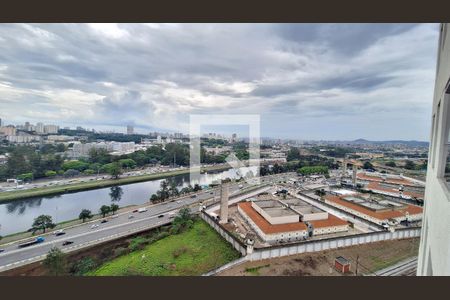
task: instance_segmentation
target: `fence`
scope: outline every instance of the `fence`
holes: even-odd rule
[[[246,245],[236,237],[228,232],[229,231],[222,226],[222,225],[217,222],[209,215],[204,211],[203,210],[200,214],[201,218],[205,221],[213,228],[227,241],[239,252],[240,252],[243,257],[247,254]]]
[[[213,228],[238,251],[242,254],[243,257],[222,266],[203,275],[208,276],[214,275],[222,271],[247,261],[260,260],[311,252],[315,252],[370,243],[391,240],[419,237],[421,232],[421,228],[417,227],[397,229],[396,231],[392,232],[385,231],[365,233],[353,235],[321,239],[317,240],[305,241],[283,245],[275,245],[262,248],[254,248],[253,251],[247,251],[247,246],[235,236],[230,233],[220,224],[205,212],[203,210],[200,214],[201,218],[209,224]]]
[[[230,262],[220,267],[206,273],[201,276],[212,276],[225,270],[240,264],[245,262],[249,260],[245,256]]]

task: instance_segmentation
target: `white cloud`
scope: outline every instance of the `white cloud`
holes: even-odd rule
[[[13,24],[0,27],[0,52],[3,58],[0,67],[0,118],[36,121],[41,118],[66,122],[84,122],[122,126],[123,122],[133,122],[137,125],[178,130],[187,124],[188,115],[192,113],[255,113],[263,115],[264,136],[287,136],[300,138],[379,137],[383,134],[399,138],[414,136],[418,139],[427,139],[436,60],[438,26],[434,24],[192,24]],[[391,125],[392,130],[381,132],[371,124]],[[351,123],[359,128],[349,131]]]

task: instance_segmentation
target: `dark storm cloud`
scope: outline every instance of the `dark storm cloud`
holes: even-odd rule
[[[343,129],[363,118],[374,118],[395,128],[390,134],[397,137],[428,138],[428,120],[422,116],[431,106],[438,28],[435,24],[171,24],[1,24],[0,28],[0,98],[6,99],[0,103],[1,118],[12,121],[45,121],[59,123],[101,124],[122,126],[130,123],[147,128],[166,128],[174,130],[186,130],[189,113],[257,113],[265,116],[264,135],[295,136],[300,132],[295,129],[299,124],[313,124],[317,118],[325,118],[333,130],[323,132],[323,138],[343,134]],[[401,119],[392,118],[396,115],[403,116],[407,110],[415,130]],[[333,123],[339,116],[345,119],[346,126]],[[368,126],[366,130],[368,139],[377,133]],[[317,138],[317,133],[297,138]],[[278,121],[281,116],[285,116],[282,129]]]

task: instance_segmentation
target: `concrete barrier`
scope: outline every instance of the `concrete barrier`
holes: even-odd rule
[[[413,228],[409,228],[399,229],[393,232],[374,232],[348,236],[323,239],[312,241],[305,241],[284,245],[278,245],[261,248],[255,248],[252,253],[247,255],[247,259],[251,261],[256,260],[268,259],[278,257],[298,254],[310,252],[317,252],[325,250],[334,249],[382,241],[419,237],[421,231],[421,227],[415,227]]]
[[[246,245],[241,241],[237,238],[228,232],[222,225],[217,222],[209,215],[205,212],[203,210],[200,214],[201,218],[206,222],[227,241],[239,252],[240,252],[242,256],[246,256],[247,252]]]

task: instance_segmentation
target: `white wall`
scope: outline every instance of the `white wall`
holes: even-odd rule
[[[432,119],[430,139],[430,147],[425,191],[424,210],[424,219],[422,223],[422,233],[419,251],[417,275],[450,275],[450,196],[449,189],[443,177],[447,152],[445,144],[448,140],[447,124],[450,120],[449,111],[450,99],[449,95],[445,93],[446,86],[450,78],[450,29],[449,24],[443,24],[440,29],[441,31],[438,48],[438,59],[433,104]]]

